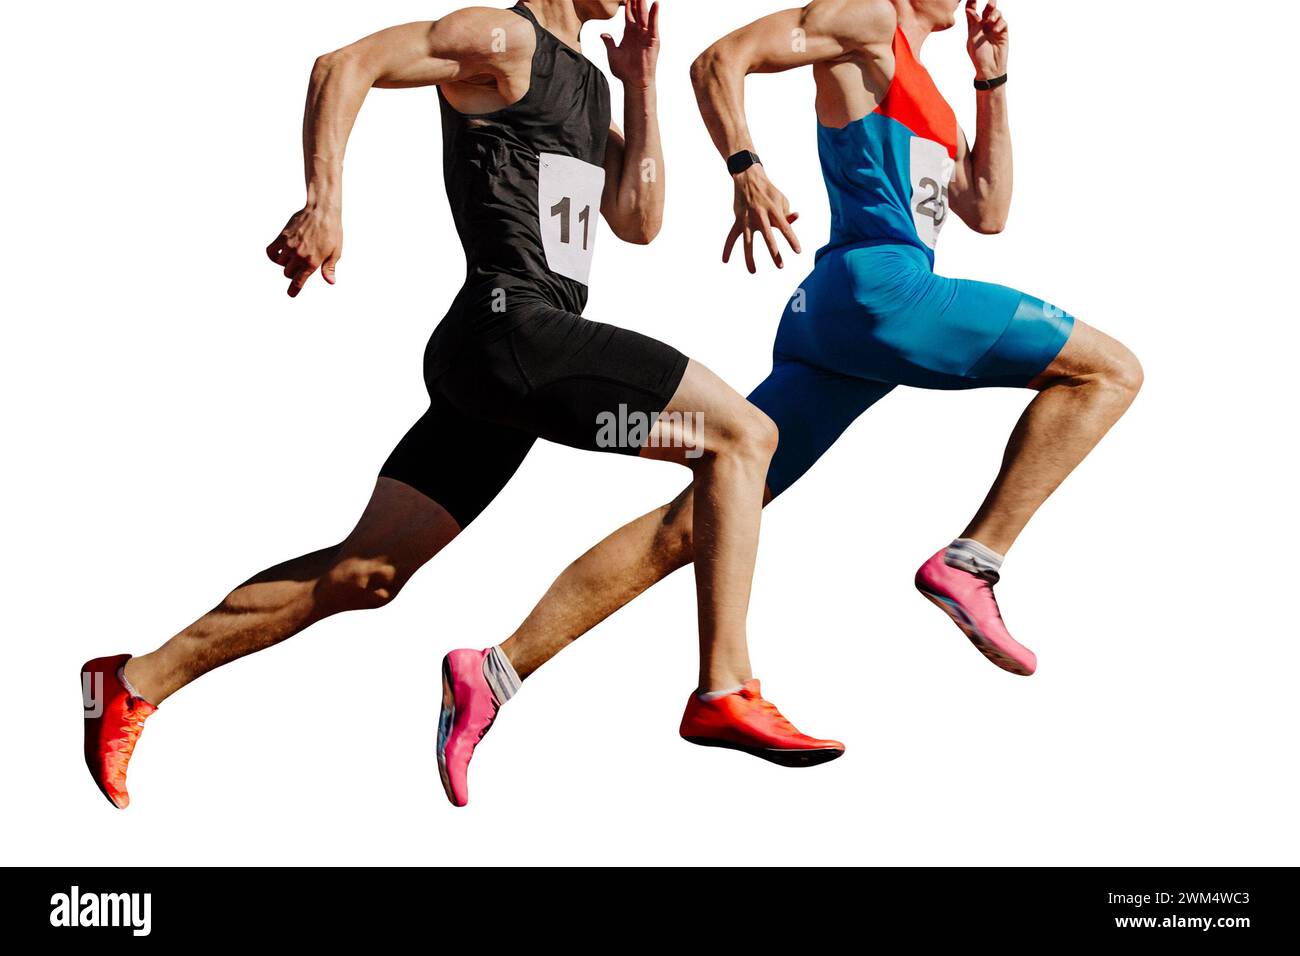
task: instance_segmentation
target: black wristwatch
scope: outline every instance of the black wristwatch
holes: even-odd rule
[[[990,80],[984,80],[976,79],[974,82],[975,89],[979,91],[989,91],[1004,85],[1008,82],[1008,73],[1001,76]]]
[[[734,176],[743,173],[755,165],[761,165],[762,161],[756,153],[750,150],[743,150],[728,158],[727,167],[730,174]]]

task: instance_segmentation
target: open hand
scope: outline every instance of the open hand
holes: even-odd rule
[[[755,233],[762,237],[777,268],[785,267],[773,230],[781,233],[796,254],[801,253],[801,245],[792,227],[799,217],[799,213],[792,213],[787,199],[768,179],[761,165],[755,165],[735,178],[735,222],[724,246],[723,263],[729,262],[736,241],[743,236],[745,259],[748,270],[752,275],[757,272],[754,250]]]

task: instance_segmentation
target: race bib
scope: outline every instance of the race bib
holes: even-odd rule
[[[941,230],[948,216],[948,191],[956,166],[946,147],[931,140],[913,136],[910,148],[910,160],[912,183],[912,210],[916,231],[921,240],[931,249],[935,248]]]
[[[584,284],[588,283],[605,180],[604,169],[571,157],[544,153],[539,156],[539,201],[540,229],[548,267],[553,272]]]

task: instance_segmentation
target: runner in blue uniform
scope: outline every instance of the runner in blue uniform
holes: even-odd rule
[[[780,427],[780,442],[767,478],[769,499],[784,492],[809,469],[857,417],[900,384],[945,390],[997,386],[1031,389],[1036,394],[1011,437],[1001,471],[981,508],[963,533],[922,565],[915,582],[995,665],[1018,675],[1033,674],[1037,658],[1008,634],[993,595],[1003,557],[1036,510],[1130,406],[1141,384],[1141,367],[1126,347],[1043,300],[1002,286],[941,277],[933,271],[935,241],[951,213],[982,234],[1002,231],[1010,209],[1012,169],[1008,108],[1009,29],[996,1],[964,3],[969,53],[975,69],[977,136],[970,145],[918,56],[927,37],[955,25],[961,0],[814,0],[806,6],[768,16],[718,41],[697,60],[692,72],[703,117],[734,180],[736,220],[725,245],[724,262],[741,239],[748,269],[756,271],[755,247],[764,244],[778,266],[784,266],[779,237],[800,252],[790,204],[768,179],[745,120],[745,77],[811,66],[816,82],[817,139],[832,212],[832,236],[786,308],[775,342],[773,372],[750,396]],[[503,648],[523,678],[605,617],[696,556],[689,493],[618,530],[569,567]],[[694,725],[689,713],[681,732],[690,738]],[[948,466],[956,474],[968,466],[956,460]]]

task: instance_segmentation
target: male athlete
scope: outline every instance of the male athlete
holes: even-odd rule
[[[83,666],[86,762],[101,791],[118,807],[127,807],[126,769],[145,719],[171,694],[211,669],[284,640],[334,612],[383,606],[427,562],[478,516],[508,482],[538,437],[589,450],[602,449],[601,417],[622,410],[656,423],[647,436],[621,452],[686,464],[694,473],[701,664],[698,692],[706,704],[751,680],[744,625],[756,552],[764,479],[777,438],[773,424],[703,366],[645,336],[582,319],[599,212],[624,241],[648,244],[659,232],[664,202],[663,160],[656,115],[657,5],[627,1],[622,44],[605,35],[611,70],[625,86],[626,137],[612,122],[606,77],[580,53],[579,34],[585,21],[612,18],[624,4],[616,0],[527,0],[510,9],[469,8],[437,20],[387,29],[318,60],[312,74],[304,124],[307,201],[266,250],[298,294],[318,268],[331,285],[342,245],[340,193],[345,143],[371,87],[439,87],[446,187],[467,260],[467,281],[429,343],[424,370],[432,405],[385,463],[368,506],[348,540],[262,572],[152,654],[98,658]],[[496,648],[446,656],[436,761],[448,796],[456,806],[467,803],[466,770],[473,743],[520,682],[506,654]],[[717,719],[698,734],[700,744],[739,741],[779,750],[786,762],[812,764],[838,757],[843,745],[800,735],[768,702],[753,694],[713,709]]]
[[[768,16],[717,42],[696,60],[692,73],[703,118],[734,179],[736,218],[724,248],[724,263],[741,237],[749,272],[755,272],[754,241],[760,238],[779,267],[778,233],[799,253],[789,202],[768,180],[749,133],[744,109],[746,75],[812,66],[817,90],[818,145],[832,210],[832,235],[813,272],[790,301],[776,336],[773,371],[749,398],[779,425],[779,445],[767,476],[767,500],[780,495],[804,474],[858,416],[898,385],[937,389],[1021,386],[1037,393],[1015,429],[993,488],[962,535],[923,564],[915,577],[919,591],[948,613],[975,646],[997,666],[1020,676],[1034,673],[1036,656],[1009,635],[992,592],[1004,556],[1037,509],[1125,412],[1141,385],[1141,366],[1124,346],[1039,299],[1001,286],[939,277],[932,271],[936,240],[950,210],[979,233],[999,233],[1008,219],[1013,161],[1007,115],[1008,27],[995,1],[964,3],[977,95],[977,140],[969,147],[953,113],[916,57],[929,34],[951,28],[962,0],[814,0],[808,6]],[[622,528],[570,566],[502,649],[524,679],[572,641],[663,577],[707,553],[692,530],[693,495],[689,492]],[[710,731],[717,712],[690,708],[680,731],[688,739]],[[726,704],[759,690],[756,682]]]

